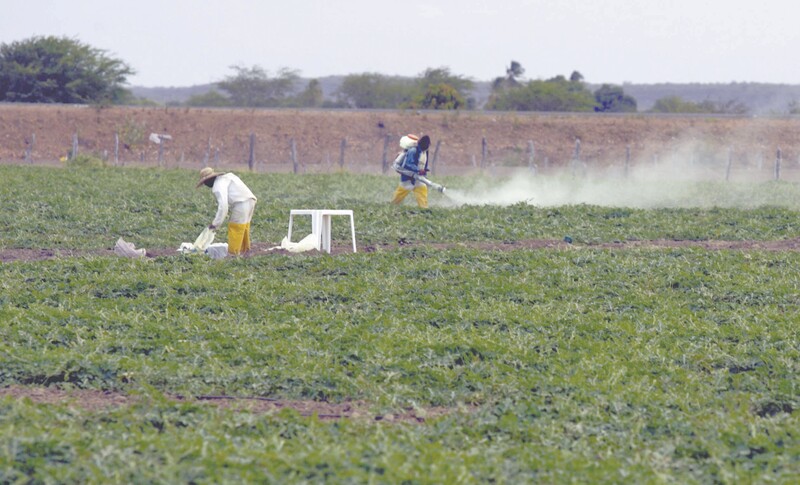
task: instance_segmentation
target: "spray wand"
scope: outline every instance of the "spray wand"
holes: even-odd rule
[[[430,180],[425,176],[410,170],[405,169],[400,166],[396,161],[393,165],[393,169],[397,172],[403,175],[409,176],[422,183],[442,193],[447,192],[445,187]]]

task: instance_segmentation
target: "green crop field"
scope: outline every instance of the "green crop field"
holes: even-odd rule
[[[754,184],[698,183],[634,185],[619,180],[599,187],[603,193],[641,194],[641,204],[538,204],[536,198],[555,185],[576,195],[598,190],[598,183],[568,179],[527,181],[532,200],[489,204],[491,191],[520,181],[455,176],[441,180],[468,205],[431,192],[431,210],[387,204],[397,180],[388,176],[240,174],[259,198],[252,234],[259,248],[251,257],[217,260],[169,251],[153,258],[126,259],[107,252],[120,236],[142,248],[176,249],[209,223],[216,209],[210,190],[193,188],[197,173],[180,169],[0,167],[0,253],[34,249],[87,251],[83,256],[18,259],[0,264],[0,390],[16,390],[0,398],[0,483],[796,483],[800,472],[800,251],[764,249],[758,243],[800,239],[800,186],[783,181]],[[335,254],[268,252],[285,236],[290,208],[353,208],[360,252]],[[625,244],[663,239],[687,241],[750,241],[744,249],[708,249],[695,245],[656,246]],[[358,405],[365,414],[326,419],[292,404]],[[221,406],[204,395],[286,403],[280,412]],[[80,402],[86,391],[132,399],[99,407]],[[350,227],[334,222],[334,242],[347,245]],[[537,249],[514,244],[539,238],[560,243]],[[59,391],[60,402],[44,402],[36,393]],[[387,419],[409,413],[417,419]]]

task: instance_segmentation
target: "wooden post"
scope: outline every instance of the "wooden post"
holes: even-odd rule
[[[775,180],[780,180],[781,164],[782,153],[780,148],[778,148],[777,151],[774,170],[774,176]]]
[[[32,136],[30,143],[26,143],[27,145],[25,152],[25,159],[28,164],[33,163],[32,151],[33,151],[36,139],[35,132]]]
[[[214,161],[214,166],[215,168],[218,167],[220,158],[220,150],[217,146],[217,148],[215,148]]]
[[[249,151],[248,166],[250,171],[252,172],[254,168],[255,160],[255,134],[251,132],[249,139],[250,144],[249,147]]]
[[[158,165],[159,167],[163,167],[164,163],[164,147],[165,141],[163,138],[159,137],[158,158]]]
[[[298,172],[298,165],[296,147],[296,143],[294,138],[291,138],[290,142],[291,146],[290,148],[291,150],[291,155],[293,166],[293,173],[297,174]]]
[[[119,160],[119,134],[115,132],[114,153],[114,164],[118,166]]]
[[[382,172],[383,174],[387,173],[388,167],[388,149],[391,138],[388,134],[384,136],[384,142],[382,156]]]
[[[728,155],[728,159],[726,168],[725,179],[726,182],[729,181],[731,169],[732,164],[733,156],[732,148],[729,148]]]
[[[626,145],[626,152],[624,168],[624,176],[626,179],[629,175],[630,165],[630,145]]]
[[[435,170],[436,163],[438,159],[439,149],[440,151],[441,140],[437,140],[436,147],[435,146],[433,157],[430,164],[430,168],[431,174],[433,174]]]
[[[347,141],[345,137],[341,140],[340,149],[340,159],[339,161],[340,169],[343,169],[345,160],[345,154],[347,145]]]
[[[482,140],[481,165],[481,169],[485,168],[486,164],[487,156],[487,142],[485,137],[483,137]]]
[[[204,167],[209,165],[209,162],[211,150],[211,137],[208,138],[207,148],[205,152],[203,162],[202,164]]]
[[[71,157],[69,158],[74,159],[78,154],[79,145],[78,142],[78,136],[76,132],[73,136],[72,145],[72,150]]]
[[[533,141],[529,139],[528,146],[528,168],[531,173],[534,174],[536,173],[535,156],[535,146]]]
[[[578,175],[577,173],[580,161],[580,149],[581,143],[579,138],[576,138],[575,144],[575,148],[574,150],[572,159],[570,163],[572,176]]]

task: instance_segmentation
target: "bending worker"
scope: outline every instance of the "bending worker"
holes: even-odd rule
[[[207,227],[211,230],[215,230],[222,224],[230,208],[230,218],[228,226],[228,253],[235,255],[246,253],[250,248],[250,226],[257,199],[250,189],[245,185],[239,177],[232,173],[217,173],[210,166],[200,170],[200,179],[197,188],[203,185],[210,187],[218,203],[218,208],[213,222]]]
[[[419,138],[414,135],[406,135],[401,138],[400,145],[404,150],[398,156],[394,163],[406,171],[425,176],[427,173],[427,152],[430,145],[430,137],[426,135]],[[400,183],[394,193],[392,204],[400,204],[410,192],[414,193],[417,203],[420,208],[428,208],[428,187],[414,176],[401,173]]]

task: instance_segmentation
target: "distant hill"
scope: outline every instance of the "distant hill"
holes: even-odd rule
[[[800,103],[800,85],[756,83],[737,83],[686,83],[637,84],[627,83],[622,85],[625,93],[635,98],[640,112],[646,111],[652,108],[658,99],[670,96],[677,96],[687,101],[697,102],[710,101],[718,103],[736,102],[748,106],[750,114],[786,114],[791,101]],[[185,102],[192,96],[206,93],[215,87],[215,83],[185,87],[148,87],[134,86],[130,88],[135,96],[148,99],[160,104],[176,104]],[[327,76],[318,78],[325,100],[333,100],[337,90],[346,76]],[[486,102],[491,92],[491,82],[477,81],[472,94],[476,101],[476,106],[482,107]],[[298,90],[304,89],[310,79],[301,79],[298,83]],[[600,87],[600,84],[587,83],[587,87],[593,91]]]

